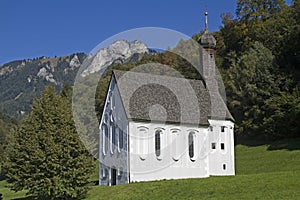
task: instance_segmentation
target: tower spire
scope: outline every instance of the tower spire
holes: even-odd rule
[[[205,19],[206,17],[205,22],[205,32],[208,33],[208,13],[206,10],[205,15]]]

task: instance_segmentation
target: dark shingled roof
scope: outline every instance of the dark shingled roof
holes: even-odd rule
[[[214,109],[211,109],[211,102],[215,102],[221,101],[220,106],[224,108],[225,105],[225,114],[224,118],[233,119],[222,99],[218,97],[213,101],[209,100],[211,96],[219,96],[210,94],[201,80],[192,80],[188,79],[157,75],[128,71],[129,72],[124,71],[114,70],[113,72],[120,94],[128,119],[136,121],[154,121],[170,123],[194,124],[208,126],[208,118],[218,118],[218,116],[212,117],[212,113],[214,116],[218,110],[213,112]]]
[[[199,39],[198,41],[201,46],[211,48],[215,48],[216,44],[216,40],[212,34],[211,33],[205,32]]]

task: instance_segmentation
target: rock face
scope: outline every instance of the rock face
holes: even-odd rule
[[[82,75],[83,77],[89,74],[96,73],[107,68],[107,67],[116,62],[123,63],[129,58],[135,54],[148,54],[149,50],[145,44],[139,41],[128,42],[128,41],[123,40],[119,40],[110,45],[108,48],[104,48],[99,50],[96,55],[91,57],[92,61],[90,65],[83,71]]]
[[[54,77],[52,73],[48,72],[46,68],[44,67],[42,67],[39,71],[37,75],[39,77],[41,77],[45,79],[45,80],[55,84],[56,86],[57,84],[53,77]]]

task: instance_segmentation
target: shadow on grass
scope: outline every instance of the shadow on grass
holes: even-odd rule
[[[243,145],[251,147],[266,145],[268,146],[267,150],[291,150],[289,151],[296,150],[300,150],[300,138],[295,138],[285,139],[274,141],[269,141],[256,139],[248,138],[236,138],[235,141],[236,141],[236,145]]]
[[[0,174],[0,181],[1,181],[5,180],[5,176],[1,173]]]
[[[268,148],[268,150],[285,150],[283,149],[288,150],[300,150],[300,138],[296,138],[292,139],[287,139],[273,142],[273,144],[272,142]]]

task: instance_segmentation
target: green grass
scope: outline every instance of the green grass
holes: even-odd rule
[[[92,186],[86,199],[94,200],[105,199],[113,200],[114,199],[166,199],[170,200],[175,199],[300,199],[300,138],[295,140],[286,140],[268,145],[263,145],[254,147],[250,147],[239,145],[235,147],[236,163],[236,176],[224,177],[213,177],[201,179],[192,179],[146,182],[110,187],[102,186]],[[16,193],[12,192],[7,188],[3,188],[8,184],[4,181],[0,181],[0,193],[3,193],[4,199],[10,199],[24,197],[25,192]],[[92,180],[97,179],[97,173],[95,173]]]
[[[162,181],[143,183],[134,183],[129,185],[125,185],[110,187],[94,187],[89,193],[88,199],[94,200],[103,199],[133,199],[131,200],[140,199],[169,199],[167,200],[176,199],[300,199],[300,193],[299,189],[300,183],[300,171],[294,172],[281,172],[261,174],[243,175],[238,175],[234,177],[214,177],[202,179],[190,179],[180,180]]]
[[[26,197],[25,191],[16,192],[12,191],[7,187],[8,185],[8,184],[5,180],[1,180],[3,181],[0,181],[0,192],[3,196],[3,198],[4,200],[9,199],[13,199],[22,198]]]

